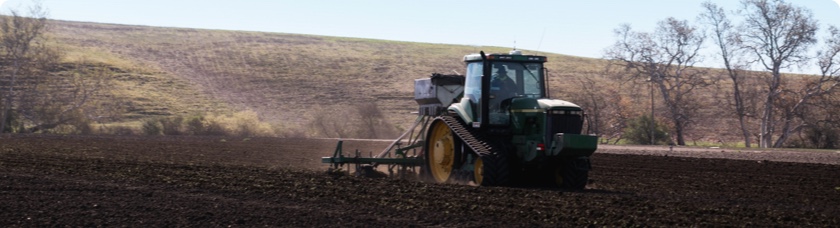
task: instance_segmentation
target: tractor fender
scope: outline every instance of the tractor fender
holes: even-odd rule
[[[461,98],[460,102],[454,103],[447,108],[447,112],[456,114],[461,120],[469,126],[476,120],[473,117],[475,112],[474,112],[469,98]]]

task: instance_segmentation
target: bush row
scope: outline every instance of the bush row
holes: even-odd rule
[[[252,111],[243,111],[228,115],[213,116],[215,115],[186,117],[179,116],[154,118],[144,121],[141,128],[142,133],[146,135],[199,135],[222,136],[239,136],[243,137],[256,136],[279,136],[278,131],[279,126],[274,126],[260,120],[256,112]]]

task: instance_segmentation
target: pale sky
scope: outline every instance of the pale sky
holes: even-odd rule
[[[510,47],[586,57],[601,58],[604,50],[616,41],[612,30],[625,23],[630,24],[634,30],[650,32],[658,21],[671,17],[693,21],[702,10],[701,5],[704,0],[583,0],[505,1],[501,0],[465,1],[431,0],[423,1],[379,0],[236,0],[42,0],[43,5],[47,8],[51,19],[155,26],[257,31],[366,38],[416,42]],[[787,0],[797,5],[810,9],[824,30],[827,25],[840,26],[840,0]],[[0,13],[8,13],[11,8],[23,10],[32,0],[0,0]],[[729,11],[740,7],[739,0],[711,0]]]

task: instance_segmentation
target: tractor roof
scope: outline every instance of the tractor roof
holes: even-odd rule
[[[521,61],[524,62],[546,62],[548,58],[544,56],[532,55],[522,55],[521,52],[522,51],[514,50],[507,54],[503,54],[495,53],[486,55],[488,59],[493,60]],[[467,62],[481,61],[481,54],[473,53],[475,54],[464,55],[464,61]]]

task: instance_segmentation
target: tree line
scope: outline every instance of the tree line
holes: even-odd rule
[[[686,145],[685,131],[698,125],[700,110],[709,108],[701,103],[698,90],[716,86],[725,99],[716,105],[725,106],[727,113],[722,116],[734,116],[739,124],[731,127],[740,131],[745,147],[752,147],[755,141],[762,148],[779,147],[796,144],[788,141],[793,137],[804,133],[813,147],[840,147],[839,120],[835,114],[840,112],[837,89],[840,84],[840,32],[836,26],[829,25],[825,37],[819,37],[820,25],[809,10],[782,0],[742,0],[739,9],[729,11],[708,1],[702,4],[703,11],[693,23],[671,17],[660,21],[653,32],[634,31],[630,25],[621,25],[615,30],[616,42],[605,50],[605,59],[611,61],[605,72],[614,76],[613,80],[649,86],[651,93],[651,111],[655,110],[653,99],[665,109],[660,116],[671,128],[672,135],[665,136],[675,144]],[[614,134],[617,128],[623,134],[631,124],[627,111],[618,106],[591,97],[613,96],[618,104],[623,101],[607,86],[600,85],[589,79],[579,79],[578,84],[586,88],[580,98],[591,110],[588,120],[594,127],[595,134]],[[651,120],[640,126],[632,125],[649,131],[641,131],[645,139],[653,139],[658,128]],[[810,66],[820,70],[818,75],[791,75],[782,72]],[[710,69],[697,66],[706,58],[719,59],[723,69]],[[706,47],[712,47],[714,55],[706,55]]]

